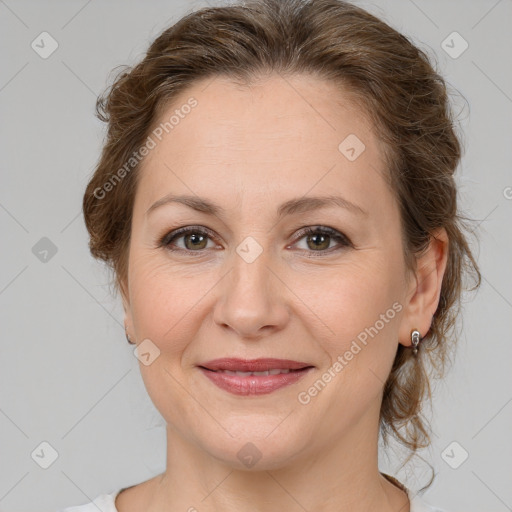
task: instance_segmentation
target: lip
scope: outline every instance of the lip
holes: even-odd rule
[[[312,366],[314,366],[308,363],[285,359],[267,358],[262,358],[250,360],[235,358],[220,358],[203,363],[198,366],[215,371],[222,370],[237,371],[252,372],[265,371],[275,369],[284,369],[297,370]]]
[[[223,358],[210,361],[198,366],[201,371],[209,380],[220,388],[233,394],[241,396],[268,394],[297,382],[313,369],[313,365],[303,362],[281,359],[268,359],[247,360],[228,358]],[[289,370],[289,373],[283,373],[272,375],[251,375],[245,376],[223,373],[221,370],[248,372],[257,372],[268,371],[277,369]]]

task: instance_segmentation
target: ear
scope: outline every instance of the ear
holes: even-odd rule
[[[427,251],[418,258],[416,271],[410,283],[399,332],[399,342],[405,346],[411,346],[411,332],[415,329],[420,332],[421,338],[425,337],[431,326],[433,316],[437,309],[440,297],[443,278],[447,266],[449,242],[445,228],[439,228],[433,232]]]
[[[133,331],[131,319],[131,313],[129,295],[129,289],[128,284],[125,280],[121,280],[118,282],[119,290],[121,295],[124,313],[125,315],[124,322],[125,328],[129,333],[131,338],[133,338]]]

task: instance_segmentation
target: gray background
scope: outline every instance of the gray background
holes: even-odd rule
[[[165,26],[207,3],[180,1],[54,1],[0,0],[1,65],[0,69],[1,163],[0,216],[1,234],[0,303],[1,307],[0,410],[0,510],[21,511],[51,510],[92,500],[98,494],[146,480],[165,469],[165,432],[161,418],[147,396],[131,346],[125,342],[121,301],[109,295],[108,274],[89,254],[81,207],[83,190],[99,155],[104,129],[93,113],[96,96],[105,88],[111,70],[119,64],[133,64]],[[455,512],[500,511],[512,510],[512,404],[510,319],[512,306],[511,241],[512,185],[511,161],[512,87],[510,66],[512,5],[510,0],[450,1],[392,0],[358,3],[410,37],[437,58],[442,75],[468,100],[469,107],[455,97],[466,152],[458,172],[461,204],[466,215],[474,219],[481,242],[476,251],[484,279],[478,295],[469,297],[462,317],[463,333],[454,366],[448,376],[435,386],[433,446],[421,454],[435,469],[438,477],[424,496],[427,501]],[[399,472],[391,452],[391,460],[382,459],[381,469],[393,472],[415,491],[429,480],[428,466],[417,459]],[[45,60],[30,46],[43,30],[49,32],[60,46]],[[470,44],[467,50],[455,59],[440,44],[455,30]],[[39,445],[46,440],[59,456],[46,470],[41,467],[52,451]],[[465,452],[470,456],[455,470]]]

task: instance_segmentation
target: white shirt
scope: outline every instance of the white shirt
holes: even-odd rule
[[[103,494],[99,496],[92,502],[87,504],[69,507],[56,512],[118,512],[115,506],[115,500],[117,496],[123,489],[119,489],[109,494]],[[414,496],[412,492],[405,488],[410,501],[410,512],[448,512],[448,511],[434,507],[426,502],[417,495]]]

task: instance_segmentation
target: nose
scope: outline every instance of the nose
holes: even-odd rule
[[[224,329],[233,331],[241,338],[254,340],[283,329],[289,320],[289,309],[286,301],[287,289],[283,279],[275,268],[271,268],[270,261],[262,254],[255,260],[249,263],[235,253],[231,270],[222,281],[219,298],[216,302],[213,316],[215,323]]]

